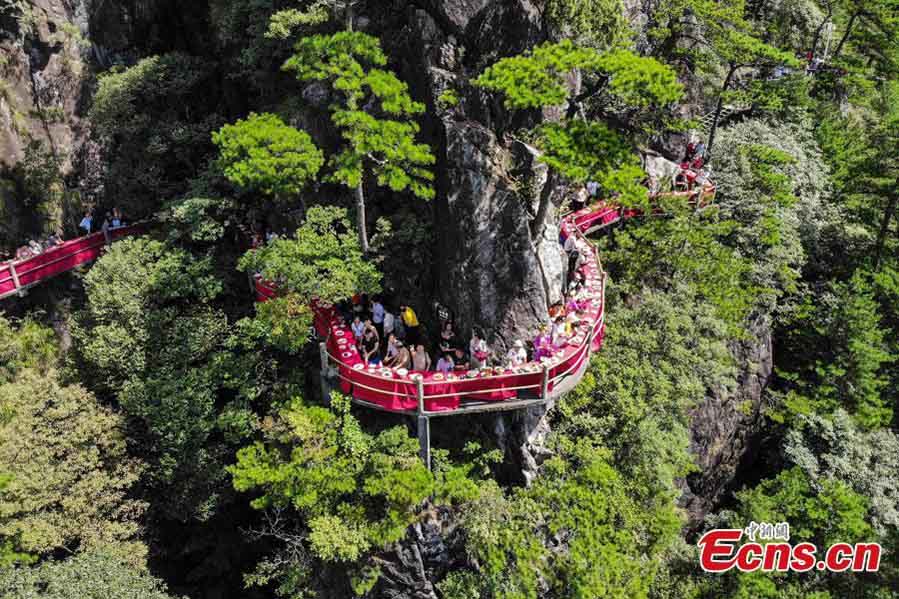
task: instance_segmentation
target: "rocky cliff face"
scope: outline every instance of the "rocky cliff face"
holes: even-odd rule
[[[723,499],[735,481],[741,462],[754,452],[752,441],[762,422],[763,395],[773,371],[773,345],[770,326],[763,318],[750,324],[751,339],[733,345],[732,350],[741,368],[736,391],[732,394],[711,393],[691,414],[691,451],[700,471],[690,476],[683,486],[683,495],[680,502],[687,510],[692,522],[698,522]]]
[[[472,87],[469,80],[496,58],[517,53],[544,40],[542,17],[536,6],[527,0],[488,2],[484,0],[462,0],[458,2],[422,2],[408,9],[399,55],[406,56],[402,66],[417,95],[425,99],[436,117],[425,125],[438,154],[438,197],[435,207],[439,249],[436,269],[440,301],[454,309],[463,330],[482,329],[493,346],[502,352],[516,340],[532,337],[545,318],[549,306],[560,299],[564,267],[557,236],[558,216],[550,211],[542,239],[533,239],[529,225],[536,211],[539,193],[547,177],[546,167],[537,161],[537,150],[514,138],[514,130],[544,115],[510,115],[493,99]],[[556,206],[561,205],[564,193],[555,193]]]
[[[87,22],[87,3],[83,1],[35,0],[29,3],[5,4],[0,10],[0,254],[4,249],[11,251],[25,235],[40,227],[51,229],[60,229],[67,200],[71,200],[61,182],[55,181],[47,192],[55,200],[47,202],[47,197],[33,197],[21,189],[21,176],[12,176],[12,170],[23,163],[37,172],[44,165],[58,165],[64,175],[73,175],[79,150],[86,136],[87,127],[83,118],[84,94],[89,69],[85,58],[89,45],[86,40]]]
[[[29,140],[36,139],[45,143],[65,161],[67,169],[71,167],[71,154],[84,132],[81,101],[87,66],[83,56],[87,49],[87,7],[84,1],[69,2],[61,0],[36,0],[20,8],[9,7],[0,22],[0,71],[3,75],[0,90],[0,162],[9,168],[21,160]]]

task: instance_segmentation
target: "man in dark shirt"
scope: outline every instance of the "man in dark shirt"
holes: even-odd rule
[[[374,364],[376,365],[381,363],[381,358],[378,351],[379,347],[379,341],[373,327],[370,329],[366,330],[361,343],[365,361],[369,364]]]
[[[459,371],[468,371],[470,368],[470,361],[464,349],[458,347],[454,349],[453,358],[454,370]]]

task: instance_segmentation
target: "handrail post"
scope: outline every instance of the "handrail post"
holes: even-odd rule
[[[424,398],[424,394],[423,379],[419,377],[416,383],[416,389],[418,404],[418,411],[419,417],[425,413]]]
[[[25,296],[25,292],[22,288],[14,262],[10,262],[9,266],[11,275],[15,286],[16,291],[20,298]]]
[[[542,372],[541,393],[541,399],[545,400],[548,399],[549,372],[549,367],[545,362],[542,366],[543,374]]]
[[[420,377],[416,382],[416,389],[418,402],[417,417],[417,424],[420,447],[420,455],[422,460],[429,471],[431,470],[430,433],[429,418],[424,408],[424,392],[423,381]]]

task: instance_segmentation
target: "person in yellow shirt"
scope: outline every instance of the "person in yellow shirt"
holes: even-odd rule
[[[415,312],[409,305],[400,305],[400,316],[406,329],[407,341],[412,347],[420,342],[420,334],[419,321]]]

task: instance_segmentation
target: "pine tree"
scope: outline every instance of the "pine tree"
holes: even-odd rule
[[[397,192],[408,190],[420,199],[434,198],[432,166],[436,161],[428,145],[416,141],[420,128],[412,118],[424,111],[423,105],[411,99],[407,85],[384,67],[388,61],[377,39],[364,33],[344,31],[331,35],[317,35],[302,38],[295,47],[295,54],[284,64],[284,69],[295,73],[298,80],[303,82],[320,81],[328,83],[339,99],[330,107],[331,120],[344,141],[337,153],[330,157],[328,180],[345,185],[355,191],[359,242],[364,254],[369,252],[366,224],[365,179],[372,175],[378,184]]]

